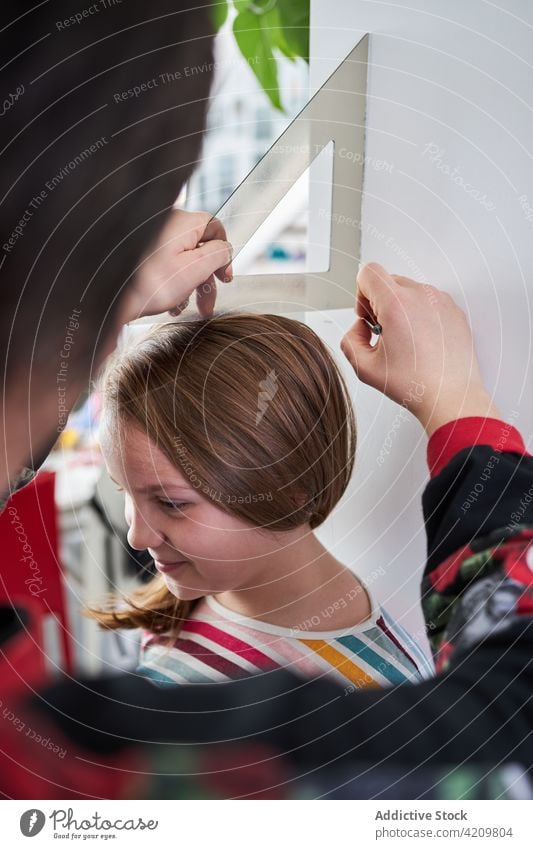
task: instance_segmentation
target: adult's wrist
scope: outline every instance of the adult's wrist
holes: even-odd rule
[[[443,399],[431,408],[425,407],[418,411],[414,411],[425,430],[429,439],[437,429],[450,422],[464,418],[473,418],[502,419],[502,414],[485,388],[472,391],[455,398]]]

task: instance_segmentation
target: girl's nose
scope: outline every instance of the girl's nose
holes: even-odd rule
[[[128,544],[134,549],[141,550],[149,548],[156,548],[161,544],[163,537],[150,521],[148,515],[143,515],[142,511],[131,503],[125,508],[126,520],[130,526],[127,535]]]

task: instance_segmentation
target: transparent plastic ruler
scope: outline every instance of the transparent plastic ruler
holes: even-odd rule
[[[223,222],[236,259],[296,182],[308,171],[310,178],[309,202],[313,217],[318,211],[329,230],[329,257],[325,270],[299,273],[252,274],[236,275],[232,284],[218,286],[217,310],[236,309],[266,312],[286,313],[350,307],[354,302],[355,279],[360,258],[360,230],[364,159],[368,48],[369,36],[365,35],[332,74],[225,202],[216,216]],[[329,155],[329,175],[318,161],[323,152]],[[313,167],[320,175],[313,181]]]

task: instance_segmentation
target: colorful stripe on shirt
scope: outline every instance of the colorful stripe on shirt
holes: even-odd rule
[[[203,600],[184,624],[178,636],[170,642],[168,636],[147,633],[142,642],[139,672],[160,683],[208,683],[231,680],[250,674],[266,673],[284,667],[307,678],[332,677],[345,686],[348,682],[356,688],[383,687],[429,677],[431,667],[423,653],[402,629],[381,609],[376,619],[369,622],[367,628],[357,627],[353,632],[326,639],[317,639],[322,635],[292,636],[289,629],[274,629],[285,633],[270,633],[262,622],[262,630],[246,623],[254,620],[237,621],[221,617]]]

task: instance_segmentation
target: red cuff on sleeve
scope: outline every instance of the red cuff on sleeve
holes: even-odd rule
[[[505,451],[517,453],[529,456],[525,449],[523,440],[518,430],[513,426],[498,419],[479,417],[467,417],[448,422],[433,433],[428,443],[427,450],[427,460],[431,477],[438,475],[455,454],[464,449],[476,445],[486,445],[491,447],[496,451]]]

